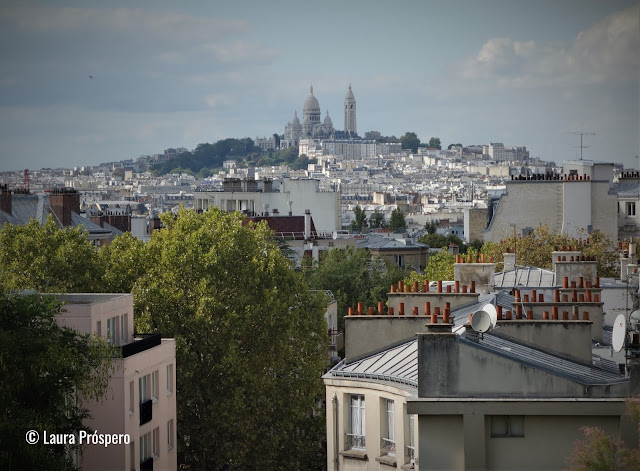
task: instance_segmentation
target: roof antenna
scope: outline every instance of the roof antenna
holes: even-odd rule
[[[580,146],[576,146],[580,148],[580,159],[582,162],[583,158],[583,149],[590,147],[588,146],[584,146],[583,143],[583,136],[588,135],[595,135],[595,133],[591,132],[579,131],[576,131],[572,132],[568,132],[575,135],[580,135]]]

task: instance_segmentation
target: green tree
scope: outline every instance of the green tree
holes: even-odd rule
[[[406,276],[410,271],[399,268],[380,258],[372,259],[366,250],[348,247],[343,249],[336,249],[329,251],[318,267],[308,273],[309,285],[315,289],[332,291],[338,303],[338,315],[340,328],[344,328],[344,317],[349,307],[355,308],[358,302],[362,302],[369,306],[376,306],[379,301],[386,301],[390,286]]]
[[[357,204],[353,210],[355,217],[351,224],[351,231],[361,231],[366,218],[365,211]]]
[[[101,248],[98,252],[97,261],[97,265],[102,268],[102,276],[100,282],[100,288],[102,292],[121,293],[130,293],[138,279],[144,275],[150,266],[150,261],[147,255],[146,247],[145,243],[133,236],[128,231],[122,235],[115,238],[112,243]]]
[[[572,453],[568,459],[568,466],[567,471],[632,471],[640,469],[640,452],[636,449],[630,449],[625,447],[621,440],[615,438],[608,435],[601,429],[597,427],[582,427],[581,430],[585,436],[584,440],[580,440],[575,443]]]
[[[519,265],[529,265],[552,270],[552,253],[556,247],[576,247],[586,256],[593,256],[597,263],[597,270],[600,277],[614,277],[618,272],[618,252],[612,240],[605,234],[595,230],[590,234],[584,232],[582,238],[575,238],[565,234],[556,233],[545,226],[535,227],[527,236],[513,238],[513,235],[498,242],[485,242],[482,248],[482,252],[489,256],[492,256],[498,265],[497,269],[502,270],[503,254],[509,249],[515,248]]]
[[[6,224],[0,230],[0,288],[7,290],[34,289],[39,292],[93,292],[102,271],[96,261],[97,251],[89,242],[85,231],[80,228],[59,228],[50,215],[43,226],[34,220],[22,226]]]
[[[440,138],[436,137],[431,137],[430,141],[429,139],[428,147],[431,148],[441,149],[441,142]]]
[[[404,214],[402,210],[396,207],[392,212],[390,218],[389,224],[389,228],[393,230],[394,233],[400,233],[406,231],[407,226]]]
[[[384,216],[384,214],[378,210],[375,210],[373,214],[370,219],[370,227],[373,228],[385,228],[387,225]]]
[[[412,283],[417,280],[421,285],[424,280],[435,281],[448,281],[453,280],[454,274],[454,270],[455,256],[445,249],[430,255],[428,261],[427,266],[423,274],[413,272],[405,278],[405,283]]]
[[[176,354],[181,373],[177,376],[180,464],[190,469],[287,469],[317,469],[325,461],[319,436],[324,428],[324,418],[315,406],[322,400],[323,387],[320,377],[325,366],[328,342],[323,314],[326,303],[324,296],[310,291],[302,274],[294,272],[276,244],[266,223],[244,225],[240,213],[226,213],[215,209],[201,214],[181,209],[176,218],[163,214],[164,228],[155,232],[147,247],[152,262],[148,271],[136,282],[133,291],[137,315],[136,329],[143,332],[158,332],[176,339]]]
[[[429,221],[425,223],[425,227],[424,227],[427,233],[427,234],[431,235],[436,233],[437,226],[433,221]]]
[[[415,132],[407,132],[399,139],[403,149],[411,149],[412,153],[416,153],[418,148],[420,145],[420,140]]]
[[[0,468],[7,470],[47,469],[66,470],[77,469],[70,460],[70,451],[79,449],[79,443],[55,446],[43,444],[43,431],[59,434],[75,434],[81,430],[90,431],[82,422],[89,416],[84,404],[88,400],[100,400],[107,389],[110,377],[113,371],[112,350],[103,339],[89,336],[65,327],[59,327],[55,319],[61,308],[59,303],[52,297],[34,295],[29,296],[9,295],[0,292],[0,373],[4,379],[0,386],[0,399],[2,406],[0,417]],[[25,442],[25,432],[35,429],[41,436],[38,444],[30,445]]]

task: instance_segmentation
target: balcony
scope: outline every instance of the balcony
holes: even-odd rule
[[[140,470],[143,471],[153,471],[153,465],[154,461],[153,457],[150,457],[140,463]]]
[[[152,419],[152,408],[153,402],[150,398],[140,404],[140,425],[150,422]]]
[[[365,443],[365,436],[361,435],[357,435],[348,433],[346,435],[346,445],[347,449],[360,449],[364,450],[366,448]]]
[[[396,445],[395,441],[386,438],[382,438],[381,441],[381,454],[386,455],[395,455],[396,453]]]
[[[126,358],[136,354],[152,348],[161,344],[161,334],[152,334],[133,342],[121,346],[122,358]]]

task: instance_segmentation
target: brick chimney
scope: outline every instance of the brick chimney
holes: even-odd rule
[[[49,199],[50,199],[50,206],[57,219],[60,221],[63,226],[71,226],[71,212],[80,213],[80,201],[78,192],[72,188],[59,188],[51,191]]]
[[[0,185],[0,210],[12,215],[12,197],[11,192],[8,188],[8,185]]]

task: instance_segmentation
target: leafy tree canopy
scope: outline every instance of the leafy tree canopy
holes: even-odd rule
[[[436,137],[431,137],[430,141],[429,139],[428,147],[431,148],[441,149],[441,142],[440,138]]]
[[[70,228],[60,229],[50,215],[43,226],[34,220],[23,226],[9,224],[5,224],[0,231],[0,288],[8,290],[33,289],[40,292],[92,292],[96,287],[96,281],[101,275],[102,268],[96,263],[97,252],[90,244],[84,231],[80,228]]]
[[[396,207],[392,212],[390,218],[389,224],[389,228],[393,230],[394,233],[400,233],[406,231],[407,226],[404,214],[402,210]]]
[[[412,153],[416,153],[418,148],[420,145],[420,140],[415,132],[407,132],[399,139],[401,143],[403,149],[411,149]]]
[[[330,250],[317,269],[308,272],[309,285],[315,289],[332,291],[338,303],[338,313],[340,328],[345,327],[343,318],[349,307],[356,307],[358,302],[363,302],[368,306],[376,306],[379,301],[386,301],[390,286],[406,276],[410,271],[399,268],[379,258],[372,260],[366,250],[347,247],[347,248]]]
[[[351,231],[361,231],[366,217],[365,211],[357,204],[353,210],[355,218],[351,223]]]
[[[552,270],[552,253],[556,246],[577,246],[585,256],[594,256],[597,262],[597,269],[599,276],[606,277],[616,276],[619,262],[617,250],[613,242],[607,235],[595,230],[590,235],[585,231],[582,238],[576,238],[563,234],[559,234],[552,231],[546,226],[539,226],[534,229],[526,236],[514,238],[513,236],[502,240],[498,243],[487,242],[483,245],[482,252],[491,257],[498,263],[497,270],[502,270],[503,255],[509,248],[516,248],[518,265],[529,265]]]
[[[0,292],[0,373],[4,379],[0,390],[3,412],[0,416],[0,469],[46,469],[73,470],[77,469],[70,460],[70,451],[79,449],[79,443],[55,446],[43,444],[42,435],[44,430],[58,434],[74,434],[81,430],[90,431],[82,422],[89,416],[82,402],[89,399],[100,400],[106,391],[114,366],[111,349],[103,339],[81,334],[71,329],[58,326],[55,317],[60,311],[60,305],[53,297],[10,295]],[[41,441],[35,445],[28,445],[25,440],[25,432],[35,430],[40,433]]]
[[[370,227],[373,228],[383,228],[387,227],[387,224],[384,217],[384,214],[378,210],[375,210],[373,214],[370,219]]]
[[[176,338],[177,358],[180,369],[177,386],[181,399],[178,404],[180,462],[194,469],[315,469],[324,461],[321,444],[316,438],[325,425],[322,414],[313,414],[323,390],[320,378],[326,363],[327,329],[323,316],[326,301],[323,296],[309,291],[303,275],[294,272],[272,238],[272,233],[266,224],[243,225],[243,217],[237,213],[226,213],[215,209],[202,214],[181,210],[176,219],[171,215],[162,215],[164,228],[155,232],[146,249],[152,262],[133,288],[137,331],[156,332]]]

